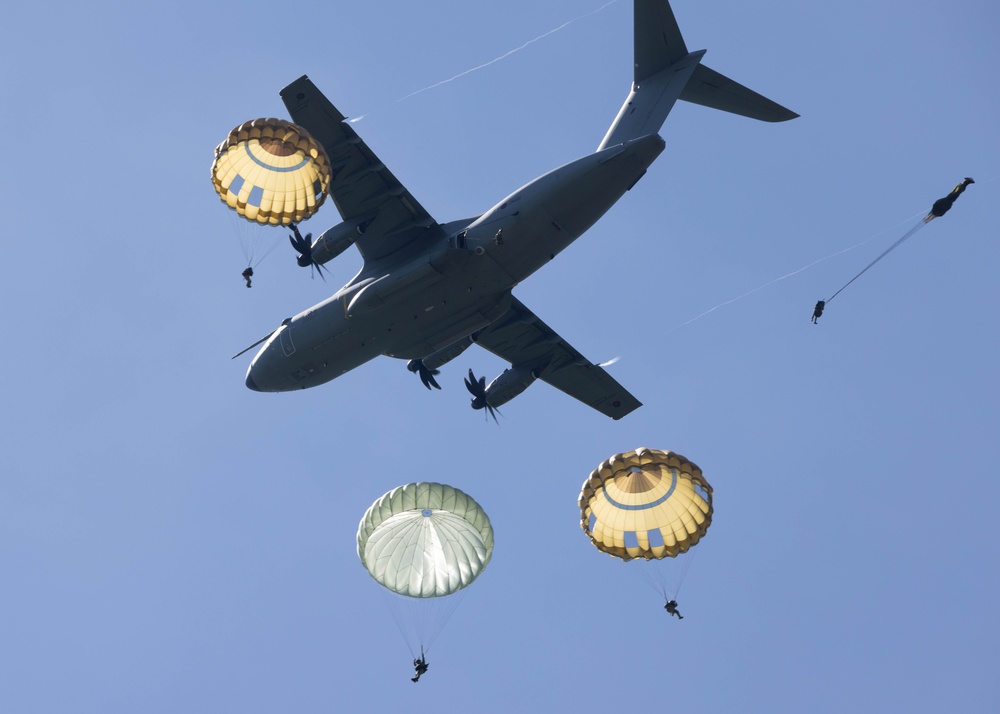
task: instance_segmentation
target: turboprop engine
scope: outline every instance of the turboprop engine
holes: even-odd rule
[[[370,221],[365,219],[357,219],[339,224],[327,230],[313,241],[308,251],[312,263],[318,266],[323,264],[340,255],[353,245],[358,238],[363,235]]]
[[[441,389],[434,377],[440,373],[438,368],[457,357],[475,342],[475,336],[471,335],[421,359],[410,360],[407,364],[407,369],[412,372],[417,373],[425,387],[429,390],[432,388]]]
[[[485,382],[485,377],[476,378],[471,368],[465,382],[467,388],[473,397],[471,405],[473,409],[486,409],[496,422],[496,408],[508,402],[520,394],[537,379],[539,371],[522,366],[512,366],[499,375],[487,386]]]

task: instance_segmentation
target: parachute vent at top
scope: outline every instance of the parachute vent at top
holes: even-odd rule
[[[681,455],[669,451],[641,448],[637,450],[613,455],[593,471],[583,486],[580,496],[581,526],[597,549],[626,561],[639,558],[649,560],[673,557],[686,552],[704,536],[713,519],[712,489],[697,466]]]
[[[331,180],[330,162],[322,146],[301,127],[281,119],[263,118],[247,122],[233,129],[215,151],[215,159],[212,165],[212,181],[220,199],[249,221],[265,225],[287,225],[307,219],[315,213],[325,200]]]

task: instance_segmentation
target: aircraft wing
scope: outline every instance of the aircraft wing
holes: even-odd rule
[[[441,232],[437,223],[385,166],[345,120],[345,116],[321,93],[307,76],[303,76],[281,90],[280,94],[293,122],[307,130],[325,149],[330,159],[333,177],[330,188],[330,195],[345,222],[359,220],[365,223],[364,233],[356,242],[365,258],[382,257],[421,237],[437,237]]]
[[[536,370],[540,379],[613,419],[619,419],[641,406],[640,402],[601,367],[592,363],[564,340],[517,299],[512,297],[511,308],[493,323],[476,334],[476,343],[514,365]]]

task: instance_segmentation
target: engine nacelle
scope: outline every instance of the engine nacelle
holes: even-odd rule
[[[485,393],[486,403],[493,407],[498,407],[508,402],[523,392],[536,380],[538,375],[536,371],[522,366],[512,366],[495,378],[488,386]]]
[[[467,336],[456,342],[423,358],[421,361],[428,369],[436,369],[451,361],[460,355],[470,346],[475,343],[472,336]]]
[[[370,221],[369,219],[357,219],[341,223],[329,229],[316,238],[312,244],[312,259],[315,264],[320,265],[325,263],[340,255],[353,245],[363,233]]]

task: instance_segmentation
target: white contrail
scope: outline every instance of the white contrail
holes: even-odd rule
[[[462,72],[451,77],[410,93],[398,99],[393,103],[399,103],[426,91],[436,88],[499,62],[519,51],[561,30],[575,22],[598,13],[619,0],[610,0],[597,9],[569,20],[559,26],[536,37],[494,59]],[[358,123],[370,114],[370,112],[346,120],[351,124]]]
[[[462,72],[449,78],[415,91],[400,98],[395,102],[401,102],[423,92],[430,90],[492,65],[563,29],[569,25],[577,21],[598,13],[619,0],[610,0],[597,9],[569,20],[559,26],[536,37],[494,59]]]
[[[690,324],[707,315],[727,305],[731,304],[749,296],[773,284],[802,272],[818,264],[865,245],[881,235],[908,223],[924,215],[926,211],[921,211],[893,226],[878,232],[860,242],[812,262],[803,267],[767,282],[741,295],[723,302],[688,320],[668,330],[668,333]],[[1000,175],[981,182],[976,185],[987,185],[1000,179]],[[918,228],[924,224],[918,224],[914,229]]]
[[[858,243],[812,262],[780,277],[771,280],[743,294],[723,302],[688,320],[668,330],[670,332],[692,323],[716,310],[745,298],[767,287],[804,271],[818,264],[865,245],[879,236],[887,232],[907,223],[924,214],[924,212],[920,212],[892,227],[878,232]]]

